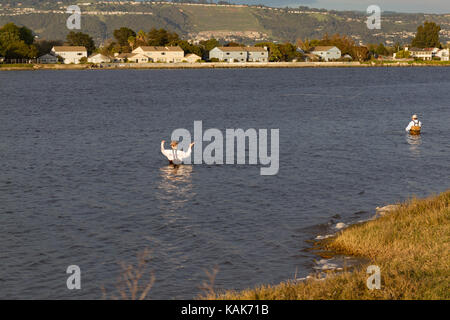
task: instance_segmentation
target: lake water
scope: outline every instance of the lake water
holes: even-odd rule
[[[120,263],[135,264],[137,254],[147,248],[153,252],[147,267],[153,271],[155,283],[149,295],[153,299],[194,298],[201,292],[200,287],[207,278],[205,271],[218,267],[215,289],[241,289],[263,283],[274,283],[311,273],[316,256],[307,251],[309,240],[326,231],[337,222],[353,222],[374,214],[374,207],[408,199],[411,195],[426,196],[450,188],[450,68],[379,68],[285,69],[50,71],[0,72],[0,298],[79,298],[100,299],[104,286],[109,296],[117,293],[115,286],[121,273]],[[169,140],[173,129],[184,128],[192,131],[194,120],[203,120],[203,128],[280,128],[280,171],[276,176],[261,176],[256,165],[199,165],[170,168],[160,152],[160,140]],[[79,265],[82,275],[82,290],[70,292],[66,287],[68,265]],[[411,138],[403,132],[413,113],[418,113],[424,126],[421,137]]]

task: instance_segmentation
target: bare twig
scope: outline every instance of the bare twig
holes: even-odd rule
[[[203,281],[201,286],[200,287],[200,288],[206,296],[214,296],[215,292],[214,287],[215,280],[218,272],[219,272],[219,270],[218,266],[215,266],[212,270],[212,271],[205,270],[205,273],[207,277],[207,280]]]
[[[150,272],[150,276],[145,286],[141,286],[142,278],[146,273],[148,268],[147,265],[151,255],[150,250],[146,249],[137,255],[137,266],[133,266],[132,264],[128,265],[122,262],[120,263],[122,272],[118,279],[116,287],[119,297],[112,295],[111,298],[115,300],[121,299],[124,300],[143,300],[146,298],[154,283],[155,279],[153,272]],[[107,297],[106,288],[102,287],[103,297],[105,300]]]

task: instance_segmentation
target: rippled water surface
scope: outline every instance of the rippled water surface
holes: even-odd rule
[[[152,249],[152,257],[148,264],[156,279],[150,298],[194,298],[206,277],[205,272],[217,266],[216,288],[239,289],[263,283],[275,283],[311,272],[314,256],[306,250],[307,242],[335,222],[351,222],[373,213],[376,206],[403,200],[413,195],[424,196],[447,189],[450,185],[450,69],[443,68],[323,69],[56,71],[0,72],[0,298],[102,298],[102,285],[109,294],[114,294],[121,263],[135,263],[137,254],[146,248]],[[259,176],[259,166],[239,165],[199,165],[170,168],[159,151],[161,139],[169,140],[173,129],[184,128],[193,131],[193,120],[203,120],[203,128],[280,128],[280,170],[277,176]],[[74,292],[66,289],[66,267],[73,264],[79,265],[82,272],[82,290]],[[424,126],[421,137],[408,137],[404,131],[412,113],[418,113]]]

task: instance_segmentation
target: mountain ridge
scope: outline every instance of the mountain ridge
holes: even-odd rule
[[[112,37],[113,31],[123,26],[131,28],[137,31],[141,29],[147,31],[154,27],[167,29],[179,33],[182,37],[193,40],[200,40],[210,37],[214,37],[227,41],[237,40],[250,44],[259,41],[295,42],[299,38],[321,38],[325,33],[332,34],[338,33],[352,36],[359,44],[384,42],[388,46],[396,42],[409,43],[419,25],[425,21],[432,21],[441,25],[441,41],[450,41],[450,14],[421,14],[386,12],[382,13],[382,30],[371,30],[366,27],[367,16],[364,12],[327,10],[302,7],[296,9],[249,5],[227,5],[155,2],[109,1],[98,1],[90,0],[90,2],[78,2],[82,11],[82,32],[90,33],[98,44]],[[39,38],[54,39],[64,39],[69,31],[66,27],[66,21],[70,15],[66,13],[67,5],[77,1],[62,0],[56,3],[45,0],[23,0],[20,5],[10,0],[0,0],[0,25],[11,22],[31,28]]]

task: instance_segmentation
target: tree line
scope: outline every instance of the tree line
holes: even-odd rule
[[[121,27],[113,32],[113,38],[105,42],[101,47],[97,48],[92,37],[86,33],[70,31],[65,40],[36,40],[32,30],[24,26],[20,27],[12,23],[6,23],[0,30],[0,56],[10,59],[25,58],[35,58],[50,52],[51,48],[58,45],[83,46],[87,48],[88,54],[98,52],[107,55],[113,55],[117,53],[129,53],[139,46],[180,46],[186,54],[193,53],[207,60],[209,51],[218,46],[245,46],[245,44],[234,42],[222,43],[215,39],[204,40],[195,44],[181,38],[177,33],[161,28],[153,28],[147,32],[141,30],[137,32],[127,27]],[[331,36],[326,34],[320,39],[298,39],[296,44],[287,42],[283,43],[265,42],[256,43],[254,46],[267,47],[269,51],[269,62],[301,60],[306,52],[317,46],[337,46],[341,51],[343,56],[348,55],[355,60],[363,61],[374,57],[391,55],[395,52],[402,52],[402,46],[398,43],[392,46],[388,47],[382,43],[363,46],[356,45],[354,40],[350,36],[335,34]],[[440,27],[432,22],[425,22],[423,26],[419,26],[415,37],[412,42],[412,46],[421,48],[432,47],[441,47],[439,40]]]

